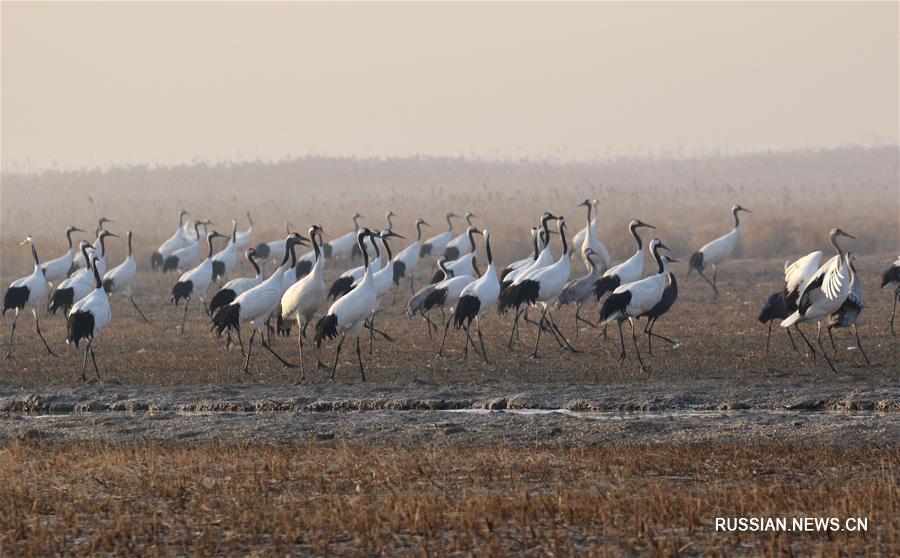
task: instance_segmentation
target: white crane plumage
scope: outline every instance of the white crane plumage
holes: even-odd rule
[[[231,235],[228,242],[225,247],[213,256],[213,282],[217,281],[219,278],[229,276],[233,271],[236,264],[239,251],[237,240],[237,221],[232,221],[233,226]]]
[[[740,226],[739,211],[750,213],[751,211],[739,205],[734,205],[731,211],[734,218],[734,228],[728,233],[706,244],[691,256],[689,263],[689,270],[696,270],[704,280],[708,282],[714,291],[715,298],[718,298],[719,293],[716,285],[717,265],[732,256],[739,243]],[[712,266],[713,276],[711,282],[703,272],[707,266]]]
[[[582,304],[590,298],[593,293],[594,285],[599,277],[600,272],[597,265],[594,260],[596,255],[593,249],[588,246],[584,253],[588,268],[587,274],[581,277],[568,282],[559,296],[557,303],[560,307],[570,303],[574,303],[576,307],[575,320],[575,326],[576,338],[579,334],[579,321],[594,327],[593,323],[580,317],[580,311]]]
[[[264,275],[262,270],[256,261],[256,251],[253,247],[246,251],[245,256],[247,260],[255,271],[255,275],[251,277],[240,277],[232,279],[227,282],[215,293],[211,299],[208,307],[210,314],[214,314],[218,309],[230,303],[238,296],[244,292],[262,283],[264,279]]]
[[[12,349],[17,320],[20,312],[26,308],[30,308],[34,318],[37,333],[49,354],[55,355],[44,338],[40,329],[38,313],[42,310],[48,286],[37,253],[35,242],[29,235],[20,245],[30,244],[34,265],[34,270],[30,275],[13,281],[9,286],[4,296],[3,316],[9,310],[14,310],[14,317],[12,325],[8,348],[5,354],[6,359],[12,358]]]
[[[269,242],[257,244],[254,250],[256,258],[261,262],[269,261],[280,262],[285,253],[286,242],[284,238],[280,238]],[[289,235],[291,231],[290,223],[285,222],[285,234]]]
[[[217,237],[224,238],[229,238],[215,231],[209,231],[206,236],[206,241],[208,248],[208,255],[202,262],[195,267],[181,274],[177,282],[173,285],[171,299],[177,308],[180,299],[185,299],[185,306],[180,331],[184,333],[186,317],[191,297],[195,295],[199,297],[204,305],[204,309],[208,313],[205,301],[205,294],[212,281],[212,270],[213,239]]]
[[[533,252],[527,257],[515,261],[507,265],[500,273],[499,279],[502,283],[510,273],[512,273],[529,265],[536,261],[540,253],[541,247],[538,240],[538,227],[532,227],[531,232]]]
[[[204,244],[204,240],[205,236],[201,236],[199,228],[212,223],[207,220],[203,221],[199,220],[193,220],[190,228],[194,231],[196,238],[190,239],[186,245],[175,250],[163,259],[162,271],[164,272],[188,269],[197,262]]]
[[[597,221],[596,217],[592,217],[592,212],[595,212],[599,201],[586,199],[579,206],[587,207],[587,219],[585,228],[579,233],[584,235],[579,239],[578,234],[573,240],[573,247],[581,256],[586,269],[590,269],[591,264],[585,255],[585,251],[589,248],[592,249],[596,259],[594,263],[600,274],[606,271],[610,265],[610,260],[608,250],[598,238],[597,229]]]
[[[782,289],[771,294],[764,305],[759,314],[758,319],[762,324],[768,324],[768,328],[765,351],[769,352],[772,325],[775,320],[784,320],[797,310],[797,302],[803,289],[819,268],[822,252],[814,251],[793,262],[786,261],[784,267],[784,285]],[[797,348],[789,329],[785,328],[795,352]]]
[[[474,248],[471,244],[466,231],[449,241],[443,252],[443,256],[449,261],[455,260],[474,250]],[[475,227],[471,220],[476,217],[471,211],[467,211],[463,217],[464,217],[469,228]]]
[[[112,316],[110,303],[106,292],[103,287],[98,264],[99,259],[95,256],[91,265],[94,282],[94,288],[90,294],[75,303],[67,314],[67,343],[74,343],[77,348],[81,339],[87,339],[81,377],[82,382],[86,380],[85,374],[88,352],[91,357],[97,378],[99,381],[100,375],[92,345],[95,338],[110,322]]]
[[[101,277],[106,271],[105,254],[105,242],[107,237],[119,237],[103,229],[99,235],[99,251],[95,249],[84,241],[80,245],[80,253],[86,260],[91,262],[90,268],[80,269],[58,284],[50,298],[48,313],[55,314],[60,309],[67,313],[75,302],[88,295],[93,289],[93,278],[92,269],[96,266]],[[96,259],[96,264],[92,262]]]
[[[456,275],[463,275],[468,274],[476,276],[480,275],[477,265],[477,251],[474,238],[474,235],[479,233],[478,229],[473,225],[469,225],[465,234],[468,240],[469,248],[467,252],[455,259],[445,256],[445,260],[454,260],[446,263],[446,267]],[[439,268],[433,275],[431,279],[431,283],[436,283],[444,278],[443,272]]]
[[[188,245],[193,239],[189,238],[188,233],[190,222],[184,223],[184,217],[190,213],[186,210],[182,208],[179,212],[179,225],[171,237],[164,241],[151,256],[151,267],[154,271],[162,268],[165,259],[175,251]]]
[[[83,230],[74,226],[70,226],[65,231],[68,247],[67,251],[63,255],[42,264],[42,269],[46,281],[52,285],[58,281],[65,279],[73,266],[74,254],[72,236],[72,232],[84,232]]]
[[[361,265],[344,272],[335,280],[329,289],[327,296],[333,300],[337,300],[351,290],[354,284],[364,276],[367,266]],[[374,249],[376,257],[367,265],[373,274],[381,270],[382,266],[382,259],[381,250],[378,245],[381,241],[378,233],[374,233],[366,236]]]
[[[850,290],[846,299],[839,309],[830,315],[827,321],[827,329],[832,348],[836,355],[837,350],[833,338],[832,330],[838,328],[852,328],[856,338],[857,345],[867,364],[871,364],[861,344],[857,324],[860,314],[865,307],[865,302],[862,294],[861,281],[855,268],[854,261],[854,256],[853,252],[848,252],[847,259],[850,272]]]
[[[267,320],[276,309],[283,295],[283,276],[290,267],[290,255],[286,252],[279,267],[263,282],[239,295],[230,303],[220,308],[212,318],[212,328],[220,335],[227,330],[236,332],[243,352],[243,344],[240,331],[243,324],[252,323],[253,327],[246,352],[244,372],[249,374],[253,343],[257,332],[262,332]],[[282,357],[269,345],[264,334],[261,337],[261,344],[287,368],[297,367]],[[297,233],[293,233],[286,238],[286,251],[291,252],[296,244],[306,241],[305,237]]]
[[[410,283],[410,289],[414,291],[414,285],[413,281],[415,269],[421,260],[422,236],[421,226],[430,226],[423,218],[417,218],[415,224],[417,236],[415,240],[396,255],[392,260],[393,276],[393,282],[398,285],[400,280],[408,275]]]
[[[605,326],[612,322],[616,322],[619,328],[621,348],[619,359],[620,365],[626,356],[622,323],[626,318],[630,322],[634,347],[642,370],[645,369],[637,343],[634,323],[635,319],[651,311],[662,299],[666,284],[667,271],[663,260],[659,253],[659,249],[669,249],[658,239],[653,239],[650,244],[650,250],[658,266],[657,273],[648,277],[624,284],[618,287],[606,298],[601,308],[600,319]]]
[[[234,242],[238,251],[246,249],[252,241],[254,226],[250,213],[246,211],[246,216],[249,223],[248,229],[237,233]]]
[[[422,245],[420,255],[422,257],[433,255],[436,257],[442,255],[446,247],[453,238],[453,225],[451,219],[460,217],[451,211],[446,214],[446,219],[448,226],[447,230],[426,240]]]
[[[108,295],[119,293],[128,298],[131,303],[142,319],[149,324],[150,322],[138,306],[135,301],[132,294],[132,285],[136,274],[137,268],[136,261],[133,255],[132,244],[133,231],[127,230],[127,256],[125,260],[117,266],[111,269],[104,274],[102,280],[104,289]]]
[[[317,350],[321,350],[321,344],[324,339],[333,339],[340,335],[341,339],[337,344],[331,376],[333,382],[338,362],[342,345],[348,333],[356,339],[356,351],[361,377],[365,382],[365,375],[362,360],[359,339],[365,327],[366,322],[376,307],[378,299],[373,283],[373,275],[368,263],[368,253],[364,244],[364,239],[375,234],[366,228],[362,228],[357,234],[357,242],[364,259],[364,274],[362,282],[355,288],[332,304],[327,313],[316,324],[315,344]]]
[[[842,236],[853,239],[854,237],[839,228],[833,228],[829,234],[829,240],[837,254],[820,267],[813,276],[806,284],[801,292],[797,305],[797,310],[781,322],[781,326],[786,328],[792,325],[807,322],[816,323],[821,329],[821,322],[838,310],[848,297],[850,290],[850,272],[846,254],[837,242],[837,237]],[[814,358],[815,350],[798,326],[798,330],[809,348]],[[824,349],[823,354],[832,371],[837,372]],[[820,339],[818,345],[822,348]]]
[[[354,225],[354,230],[346,233],[326,243],[322,248],[322,252],[326,259],[337,258],[354,255],[354,248],[358,251],[357,242],[357,235],[359,228],[358,219],[364,219],[364,216],[358,213],[354,213],[352,217]]]
[[[646,228],[655,229],[655,227],[635,218],[630,223],[628,228],[637,245],[636,252],[625,261],[608,269],[595,284],[594,293],[597,300],[601,300],[620,286],[640,279],[643,274],[644,261],[643,242],[637,231],[638,228]]]
[[[488,266],[483,275],[465,287],[460,296],[452,315],[456,328],[464,327],[466,335],[466,344],[464,348],[464,361],[467,356],[467,348],[470,343],[475,350],[475,345],[470,334],[471,323],[474,318],[484,363],[488,363],[482,332],[480,326],[480,316],[497,302],[500,292],[500,284],[493,258],[490,242],[491,232],[487,229],[482,232],[485,240],[485,248]]]
[[[301,371],[301,382],[304,378],[305,374],[303,363],[303,341],[306,337],[306,330],[313,317],[319,312],[325,301],[327,289],[324,279],[324,259],[321,253],[322,231],[320,226],[314,224],[309,230],[309,234],[316,257],[315,263],[311,271],[285,291],[281,298],[278,314],[279,330],[290,333],[290,328],[281,324],[295,319],[298,329],[299,358]],[[317,366],[322,367],[323,365],[316,350]]]
[[[108,218],[101,216],[98,220],[98,225],[95,231],[96,238],[92,245],[96,253],[101,253],[101,241],[100,234],[104,227],[104,223],[113,223],[114,221]],[[73,263],[68,275],[70,275],[79,269],[88,269],[88,262],[80,252],[73,255]],[[104,268],[101,264],[101,273]],[[106,256],[100,256],[101,259]]]

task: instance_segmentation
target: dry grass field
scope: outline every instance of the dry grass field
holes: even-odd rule
[[[322,442],[306,445],[209,444],[13,444],[0,451],[0,470],[6,480],[0,486],[0,554],[37,555],[56,554],[221,555],[225,554],[286,555],[549,555],[857,555],[890,556],[900,552],[900,516],[897,472],[900,468],[897,448],[801,446],[780,443],[692,445],[678,444],[645,445],[496,447],[439,445],[420,447],[390,447]],[[794,533],[715,533],[715,517],[804,517],[868,517],[868,532]]]

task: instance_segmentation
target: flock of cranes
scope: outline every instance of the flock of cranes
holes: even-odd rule
[[[376,335],[392,342],[390,334],[376,327],[376,319],[389,291],[407,277],[412,295],[406,306],[408,316],[422,316],[429,338],[441,329],[430,312],[440,310],[443,332],[438,355],[442,355],[451,326],[464,334],[463,360],[471,350],[489,364],[481,323],[488,311],[514,312],[507,348],[511,350],[520,336],[520,320],[536,329],[532,356],[538,358],[542,336],[552,338],[560,349],[578,353],[555,318],[554,309],[574,303],[576,337],[581,323],[605,328],[614,323],[619,329],[619,365],[627,358],[623,321],[629,322],[634,353],[642,370],[646,368],[639,346],[636,321],[646,317],[644,331],[651,356],[653,336],[677,346],[677,340],[652,332],[656,321],[670,310],[678,299],[678,282],[668,265],[678,261],[664,252],[669,250],[660,238],[650,239],[647,249],[655,264],[654,272],[644,276],[644,241],[641,230],[656,227],[634,218],[627,230],[637,246],[632,256],[614,266],[597,233],[596,199],[579,203],[587,212],[586,225],[568,242],[566,219],[547,211],[531,230],[532,253],[498,271],[493,258],[490,230],[476,227],[474,213],[446,213],[447,230],[424,240],[422,227],[430,226],[422,217],[415,221],[416,238],[395,254],[390,243],[405,238],[393,231],[395,213],[386,213],[387,227],[378,231],[359,225],[360,213],[352,216],[355,229],[326,242],[322,225],[310,226],[305,236],[286,227],[286,237],[252,246],[253,220],[243,232],[233,220],[229,236],[213,230],[210,219],[184,220],[190,213],[181,209],[176,230],[150,257],[152,270],[181,272],[170,291],[173,305],[185,304],[178,329],[183,335],[190,301],[198,298],[216,336],[226,335],[226,349],[236,336],[244,359],[243,371],[250,373],[255,340],[286,367],[300,367],[300,380],[305,379],[304,346],[311,344],[318,368],[329,368],[321,358],[322,344],[337,339],[330,372],[334,379],[345,339],[353,338],[361,378],[366,381],[361,339],[368,330],[370,355]],[[21,245],[30,244],[34,267],[32,274],[12,282],[5,294],[3,313],[15,311],[6,357],[10,359],[19,313],[30,308],[37,333],[48,353],[54,354],[40,327],[40,317],[62,311],[67,317],[67,343],[86,341],[81,377],[85,381],[89,354],[96,374],[100,377],[92,343],[112,319],[110,297],[117,293],[128,299],[142,320],[149,322],[131,293],[138,266],[132,251],[132,231],[127,231],[128,254],[124,261],[107,271],[106,242],[119,236],[104,228],[113,220],[100,217],[93,243],[82,239],[76,251],[71,234],[85,231],[71,225],[65,231],[68,250],[60,257],[41,263],[34,238],[29,235]],[[800,334],[814,363],[818,352],[799,325],[817,324],[816,344],[831,370],[837,371],[820,338],[823,323],[834,348],[833,328],[853,328],[861,355],[869,362],[855,325],[865,305],[852,253],[843,250],[839,238],[855,238],[837,227],[828,234],[835,255],[822,264],[823,252],[815,251],[784,266],[784,286],[767,298],[758,319],[769,326],[765,349],[769,349],[772,325],[778,319],[798,353],[791,330]],[[703,246],[690,257],[689,268],[707,281],[717,299],[716,266],[733,256],[739,242],[741,205],[733,206],[734,229]],[[300,364],[294,365],[274,349],[272,335],[290,336],[296,324]],[[900,289],[900,257],[884,273],[881,286],[894,288],[894,304],[890,322],[892,335]],[[415,291],[414,272],[429,257],[437,266],[429,284]],[[344,271],[329,285],[325,277],[326,261],[336,266],[359,255],[363,264]],[[572,250],[582,257],[588,274],[571,277]],[[581,315],[593,298],[599,305],[599,324]],[[255,273],[245,277],[234,277],[242,253]],[[455,234],[453,219],[465,219],[465,231]],[[270,260],[276,268],[267,276],[264,270]],[[540,312],[538,319],[528,317],[529,308]],[[482,246],[487,267],[480,271]],[[216,251],[215,240],[224,239],[226,244]],[[312,342],[307,335],[310,324],[315,325]],[[298,246],[312,246],[298,257]],[[249,327],[250,335],[245,347],[243,333]],[[212,286],[217,286],[208,303],[206,298]],[[559,256],[552,254],[558,236]],[[712,279],[703,273],[712,266]]]

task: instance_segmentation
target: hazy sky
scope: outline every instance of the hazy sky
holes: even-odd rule
[[[426,4],[90,3],[34,4],[2,2],[2,165],[8,171],[132,163],[286,157],[311,153],[369,156],[416,154],[495,157],[540,156],[582,158],[654,153],[693,154],[697,149],[734,151],[898,142],[898,3],[778,3]]]

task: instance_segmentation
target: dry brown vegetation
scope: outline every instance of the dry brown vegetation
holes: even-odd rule
[[[685,254],[731,228],[730,207],[737,202],[753,210],[742,234],[745,257],[790,257],[827,246],[826,232],[838,225],[860,238],[853,248],[862,255],[895,251],[900,240],[897,217],[898,152],[896,147],[750,154],[732,157],[709,156],[695,159],[620,159],[596,162],[513,161],[509,162],[426,158],[375,160],[309,157],[287,161],[212,165],[201,164],[162,168],[152,166],[3,176],[0,215],[2,267],[5,276],[31,269],[27,251],[14,249],[25,234],[36,235],[42,257],[51,258],[64,251],[63,229],[73,223],[91,231],[101,213],[119,222],[109,227],[118,233],[132,227],[139,262],[146,267],[150,252],[172,233],[180,207],[215,220],[220,229],[228,229],[233,218],[246,228],[245,210],[251,211],[257,222],[255,242],[280,238],[285,220],[302,230],[313,222],[325,224],[327,234],[336,236],[351,228],[350,216],[355,210],[367,215],[369,226],[384,226],[383,214],[389,207],[402,215],[397,228],[405,235],[413,235],[412,222],[420,215],[441,229],[444,212],[472,210],[480,216],[476,223],[494,230],[497,256],[504,263],[527,251],[529,228],[547,208],[570,217],[571,231],[583,226],[584,212],[575,205],[588,196],[601,200],[599,235],[617,261],[632,253],[632,241],[626,231],[627,222],[636,217],[658,226],[658,235],[678,253]],[[124,253],[122,243],[110,243],[114,261]]]
[[[603,447],[373,447],[362,444],[338,445],[325,442],[299,446],[265,445],[195,445],[15,444],[0,450],[0,554],[194,554],[265,553],[465,555],[551,555],[584,554],[726,555],[841,554],[896,555],[900,548],[900,516],[897,472],[900,460],[895,450],[864,446],[839,448],[768,443],[760,445],[619,444]],[[867,517],[867,533],[714,533],[714,517]]]

